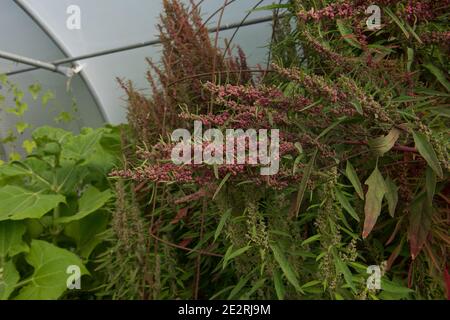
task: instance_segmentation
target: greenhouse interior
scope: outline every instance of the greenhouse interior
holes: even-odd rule
[[[1,0],[0,13],[0,300],[247,300],[251,301],[302,300],[450,300],[450,156],[450,1],[446,0],[321,0]],[[262,303],[243,309],[244,315],[269,313]],[[187,304],[177,315],[203,314]]]

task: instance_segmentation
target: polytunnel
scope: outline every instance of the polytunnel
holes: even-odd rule
[[[0,0],[0,310],[40,312],[5,300],[71,300],[70,305],[54,303],[46,314],[86,313],[83,308],[100,300],[146,300],[137,304],[110,303],[99,311],[124,312],[127,318],[138,308],[151,318],[161,314],[168,319],[289,319],[309,307],[316,313],[319,300],[330,300],[332,312],[341,308],[348,318],[348,307],[339,300],[408,300],[407,310],[414,310],[414,300],[450,300],[450,61],[449,0]],[[65,308],[61,313],[53,309],[59,305]]]
[[[75,120],[65,123],[61,120],[58,125],[76,131],[84,127],[97,127],[105,123],[117,124],[126,121],[126,109],[123,100],[124,91],[118,87],[117,77],[131,79],[137,87],[144,88],[149,85],[145,81],[146,58],[158,61],[160,50],[157,35],[157,26],[163,1],[157,0],[146,1],[142,0],[121,1],[117,0],[60,0],[8,0],[0,2],[0,51],[4,53],[0,59],[0,74],[6,74],[10,80],[22,89],[38,82],[43,92],[53,92],[58,104],[50,108],[45,108],[40,101],[33,101],[29,95],[25,96],[24,101],[33,108],[26,113],[23,120],[35,127],[47,124],[54,124],[59,115],[76,110]],[[267,11],[250,10],[270,4],[271,0],[243,0],[227,1],[225,11],[219,10],[225,3],[215,0],[200,1],[202,17],[208,21],[208,27],[215,31],[220,18],[220,45],[227,38],[234,37],[233,43],[239,45],[246,52],[249,62],[253,65],[266,63],[267,44],[270,39],[271,18]],[[29,59],[77,70],[71,77],[61,73],[24,63],[21,59]],[[5,137],[17,118],[4,114],[5,121],[1,122],[0,137]],[[70,27],[71,19],[78,18],[79,26]],[[240,31],[233,36],[237,27],[240,27]]]

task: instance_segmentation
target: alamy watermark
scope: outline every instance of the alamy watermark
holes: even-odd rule
[[[199,164],[220,165],[225,164],[230,165],[237,164],[262,165],[260,172],[261,175],[273,175],[278,173],[279,169],[279,129],[259,129],[258,131],[254,129],[226,129],[225,134],[220,130],[214,128],[206,130],[203,134],[203,125],[201,121],[194,121],[194,133],[192,137],[190,132],[186,129],[178,129],[172,132],[171,138],[172,142],[177,142],[171,153],[172,162],[178,165],[187,164]]]

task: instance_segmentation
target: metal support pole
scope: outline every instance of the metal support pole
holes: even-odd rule
[[[112,54],[136,49],[149,46],[155,45],[161,43],[160,39],[155,39],[150,41],[138,43],[110,49],[103,50],[92,53],[82,55],[75,57],[66,58],[57,60],[50,63],[54,66],[58,66],[64,64],[82,60],[94,58]],[[217,27],[209,28],[207,32],[212,33],[217,31],[224,31],[234,29],[240,27],[244,27],[268,22],[273,21],[273,16],[267,16],[259,18],[251,19],[244,22],[239,22],[228,24],[222,25],[217,30]],[[36,70],[40,68],[38,65],[33,67],[27,68],[12,71],[5,74],[8,76],[31,71]]]
[[[15,62],[29,65],[34,67],[48,70],[54,72],[58,72],[70,78],[73,74],[73,70],[67,67],[55,65],[51,63],[44,62],[31,58],[21,56],[16,54],[3,51],[0,50],[0,58],[10,60]]]

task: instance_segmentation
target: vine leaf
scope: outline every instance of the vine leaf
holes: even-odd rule
[[[6,186],[0,189],[0,221],[7,220],[21,220],[29,218],[39,219],[52,209],[58,206],[59,203],[65,202],[65,196],[54,194],[43,194],[40,192],[35,192],[27,190],[17,186]]]
[[[66,272],[68,267],[74,265],[80,268],[81,275],[87,275],[89,273],[82,263],[81,259],[73,253],[67,250],[59,248],[47,242],[39,240],[32,240],[30,251],[25,260],[34,268],[34,273],[27,279],[24,282],[28,283],[19,293],[16,299],[21,300],[51,300],[58,299],[64,293],[67,288],[67,283],[68,275]]]
[[[362,236],[365,238],[369,235],[377,221],[379,215],[381,211],[382,203],[383,198],[386,193],[387,189],[383,178],[377,166],[376,166],[374,170],[365,183],[369,187],[366,196],[365,209],[365,216],[364,227]]]
[[[74,221],[80,220],[92,213],[103,207],[112,196],[112,192],[109,189],[103,192],[101,192],[96,188],[90,185],[85,192],[84,192],[79,201],[79,211],[75,215],[58,218],[57,221],[59,223],[68,223]]]
[[[441,178],[443,178],[443,172],[438,160],[435,152],[430,142],[429,142],[424,134],[420,133],[413,132],[413,136],[416,147],[419,152],[436,174]]]
[[[378,156],[382,156],[391,149],[395,144],[399,137],[401,132],[400,130],[396,128],[392,128],[389,133],[385,136],[379,137],[368,141],[368,144],[372,151]]]

